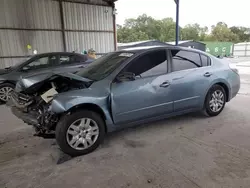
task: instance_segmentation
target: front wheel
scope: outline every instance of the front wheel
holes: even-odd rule
[[[103,120],[100,115],[92,111],[83,110],[84,111],[75,112],[69,115],[65,115],[59,122],[56,128],[56,139],[58,144],[63,152],[71,156],[78,156],[82,155],[87,154],[95,150],[100,144],[103,141],[105,133],[105,125]]]
[[[207,95],[205,100],[204,107],[203,111],[205,115],[210,116],[216,116],[220,114],[224,108],[226,101],[226,95],[225,91],[223,87],[219,85],[215,85],[211,87]]]

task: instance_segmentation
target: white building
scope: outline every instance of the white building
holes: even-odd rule
[[[250,42],[242,42],[244,43],[240,43],[234,44],[233,55],[236,57],[245,57],[250,56]]]

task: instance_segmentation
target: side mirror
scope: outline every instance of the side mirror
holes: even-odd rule
[[[136,78],[135,74],[131,72],[124,72],[120,74],[116,77],[117,82],[118,81],[119,82],[130,81],[134,81]]]

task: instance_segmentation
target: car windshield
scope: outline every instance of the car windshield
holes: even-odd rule
[[[134,55],[134,53],[128,52],[113,52],[99,58],[86,67],[80,71],[76,73],[78,75],[94,81],[98,81],[103,79],[109,75],[117,68],[126,60],[132,56]]]
[[[23,66],[21,65],[35,56],[30,56],[26,58],[25,58],[19,62],[14,65],[10,67],[6,67],[8,68],[13,69],[19,68],[17,67]]]

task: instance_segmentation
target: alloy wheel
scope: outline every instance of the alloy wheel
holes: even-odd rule
[[[210,109],[214,112],[219,112],[223,107],[225,102],[225,98],[223,92],[219,90],[216,90],[212,95],[210,100],[209,103]]]
[[[84,150],[90,147],[95,143],[98,138],[99,134],[99,128],[97,124],[93,119],[87,118],[83,118],[77,120],[68,127],[66,138],[67,136],[67,141],[70,147],[71,147],[77,150]]]
[[[10,98],[11,97],[11,93],[13,90],[13,88],[6,86],[1,88],[0,89],[0,100],[4,101],[2,102],[7,102]]]

